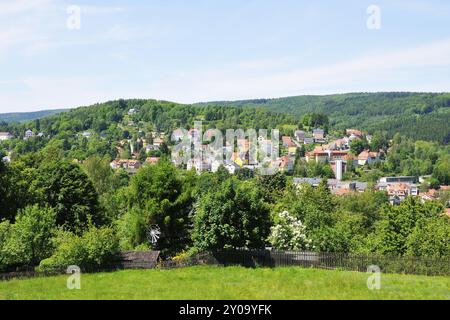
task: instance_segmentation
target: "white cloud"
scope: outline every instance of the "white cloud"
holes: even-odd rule
[[[401,74],[407,73],[409,78],[414,76],[418,70],[422,71],[435,66],[446,67],[450,66],[450,39],[414,48],[363,56],[355,59],[329,65],[298,69],[289,68],[293,64],[292,58],[243,61],[218,68],[192,72],[181,72],[168,79],[140,85],[130,84],[123,78],[115,78],[108,75],[71,77],[51,76],[27,77],[18,81],[14,80],[14,85],[21,87],[21,94],[6,92],[1,94],[2,105],[8,106],[9,110],[27,110],[49,108],[76,107],[119,98],[155,98],[188,103],[202,101],[278,97],[305,94],[327,94],[354,91],[450,91],[450,81],[443,79],[435,79],[430,83],[422,81],[411,82]],[[290,70],[283,72],[279,69]]]
[[[329,65],[299,69],[291,68],[291,71],[277,72],[269,69],[278,61],[252,62],[241,62],[221,68],[203,71],[184,72],[162,82],[156,83],[149,87],[150,96],[167,99],[173,99],[183,102],[192,102],[212,100],[221,100],[285,96],[303,94],[313,94],[339,92],[344,88],[356,88],[361,91],[370,90],[367,86],[372,82],[378,82],[389,74],[395,71],[408,70],[413,74],[419,69],[438,66],[450,66],[450,38],[442,41],[413,48],[381,53],[375,53],[349,60]],[[258,66],[258,73],[250,66]],[[407,85],[400,84],[399,87],[407,88]],[[410,79],[400,79],[408,83]],[[425,83],[423,88],[430,88]],[[418,89],[417,84],[413,88]],[[449,92],[450,87],[446,87]]]

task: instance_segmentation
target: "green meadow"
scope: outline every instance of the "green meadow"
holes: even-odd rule
[[[185,269],[167,270],[137,270],[81,275],[81,290],[67,290],[67,276],[46,277],[29,279],[4,281],[0,282],[0,300],[30,299],[35,300],[74,300],[120,299],[169,300],[186,299],[191,300],[202,299],[206,300],[223,299],[227,300],[242,299],[280,300],[327,299],[335,300],[346,299],[362,299],[366,300],[389,299],[439,299],[450,300],[450,277],[436,277],[401,275],[381,275],[381,290],[369,290],[367,286],[368,274],[363,273],[296,268],[256,269],[249,269],[238,267],[223,268],[219,267],[194,267]]]

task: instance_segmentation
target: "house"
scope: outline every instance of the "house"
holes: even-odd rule
[[[85,132],[84,133],[83,131],[82,136],[86,138],[90,138],[92,135],[92,133],[87,131]]]
[[[391,204],[398,204],[404,200],[409,196],[419,196],[419,190],[418,186],[414,184],[398,182],[392,183],[386,183],[382,182],[377,184],[377,189],[381,191],[386,191],[389,197]]]
[[[160,159],[159,157],[148,157],[145,162],[145,164],[150,165],[154,165],[158,163]]]
[[[300,130],[296,130],[294,134],[295,138],[298,142],[304,142],[305,136],[305,132]]]
[[[329,148],[332,150],[349,150],[350,148],[350,139],[346,137],[343,137],[345,138],[335,140],[329,143]]]
[[[4,141],[9,140],[13,138],[13,135],[11,133],[7,132],[0,132],[0,141]]]
[[[358,164],[361,166],[363,166],[367,164],[372,164],[380,160],[380,156],[378,152],[370,152],[369,150],[365,150],[359,154],[358,157]]]
[[[314,144],[315,140],[314,142],[314,138],[306,138],[305,137],[304,142],[305,145]]]
[[[137,160],[119,159],[115,160],[114,160],[110,163],[110,167],[115,170],[118,169],[123,169],[129,173],[132,174],[136,173],[138,169],[142,166],[141,162]]]
[[[135,114],[139,111],[137,109],[133,108],[128,111],[128,115],[130,115],[130,116]]]
[[[306,153],[306,161],[308,162],[313,161],[317,162],[321,162],[341,160],[346,160],[347,157],[350,151],[324,149],[326,148],[319,146],[318,146],[311,152]]]
[[[187,170],[189,171],[195,169],[197,173],[200,173],[206,171],[211,171],[212,167],[210,162],[204,161],[203,160],[199,161],[198,160],[190,159],[187,164]]]
[[[184,130],[178,129],[176,130],[172,133],[171,139],[172,137],[172,141],[180,141],[184,139],[185,137],[185,135],[183,131]]]
[[[195,129],[190,129],[188,133],[190,138],[192,142],[197,142],[202,140],[202,138],[199,130]]]
[[[313,135],[314,139],[316,142],[319,141],[324,141],[325,139],[325,131],[322,129],[314,129],[313,131]]]
[[[295,144],[292,140],[291,137],[287,136],[283,136],[282,139],[282,145],[286,148],[288,149],[288,153],[292,155],[295,155],[297,150],[297,146]]]
[[[227,171],[232,175],[233,175],[238,171],[242,168],[241,167],[235,163],[229,163],[224,166]]]
[[[282,145],[286,148],[291,147],[289,146],[293,145],[293,143],[291,137],[287,136],[282,136]]]
[[[421,192],[420,197],[422,201],[422,202],[431,201],[433,201],[437,199],[437,190],[433,189],[431,189],[426,192],[427,193],[422,193]]]
[[[215,173],[216,172],[219,170],[220,166],[223,166],[224,161],[215,160],[215,159],[211,161],[211,172]]]
[[[368,187],[368,183],[353,181],[340,181],[336,179],[327,179],[327,185],[331,192],[336,195],[340,195],[340,196],[349,194],[354,193],[359,193],[364,192]],[[319,178],[294,178],[294,185],[300,186],[303,184],[308,184],[315,188],[319,186],[323,179]]]
[[[27,130],[25,133],[25,139],[31,138],[35,136],[34,132],[31,130]]]
[[[280,158],[280,161],[279,168],[281,172],[289,172],[293,170],[294,166],[294,161],[288,156],[284,156]]]
[[[266,156],[272,154],[273,145],[271,140],[260,140],[259,143],[259,149],[262,154]]]
[[[294,178],[293,180],[295,185],[300,186],[303,184],[308,184],[315,188],[317,188],[320,184],[322,181],[322,179],[320,178]]]
[[[353,136],[358,138],[362,138],[363,136],[363,135],[362,131],[355,129],[347,129],[346,132],[347,136]]]
[[[245,153],[249,152],[250,148],[250,141],[247,139],[237,139],[237,146],[240,153]]]
[[[156,138],[155,140],[154,138],[153,146],[158,148],[159,150],[159,148],[164,142],[164,140],[160,138]]]
[[[238,153],[237,152],[233,152],[232,155],[231,160],[237,165],[241,168],[243,167],[245,163],[245,159],[242,159]]]
[[[397,177],[384,177],[380,178],[378,182],[387,184],[388,183],[406,183],[413,184],[417,183],[418,179],[417,177],[413,176],[401,176]]]
[[[365,192],[367,188],[368,184],[354,181],[346,182],[342,182],[340,181],[333,187],[329,179],[328,184],[328,185],[331,191],[334,195],[340,196],[344,196],[359,193]]]
[[[428,190],[426,193],[420,193],[419,197],[421,198],[422,202],[431,201],[440,200],[441,192],[444,191],[449,191],[450,189],[450,187],[448,186],[440,186],[439,190],[433,189]],[[449,205],[450,205],[450,201],[446,204]]]
[[[355,181],[340,181],[336,179],[328,179],[328,186],[332,193],[338,195],[344,195],[352,193],[360,193],[365,192],[368,187],[368,183]]]

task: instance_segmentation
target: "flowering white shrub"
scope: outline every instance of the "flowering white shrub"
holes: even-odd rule
[[[269,240],[276,249],[281,250],[308,250],[313,249],[312,242],[306,235],[306,226],[303,225],[301,221],[293,217],[286,211],[279,214],[279,220],[278,224],[271,228],[271,234]]]

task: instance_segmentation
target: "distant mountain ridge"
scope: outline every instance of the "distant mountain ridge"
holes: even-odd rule
[[[71,109],[58,109],[56,110],[46,110],[31,112],[6,113],[0,114],[0,122],[15,123],[30,121],[42,118],[48,116],[60,113],[69,111]]]

